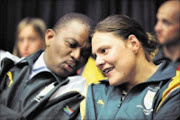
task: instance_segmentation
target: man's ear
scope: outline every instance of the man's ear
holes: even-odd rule
[[[51,29],[47,29],[46,33],[45,34],[45,40],[47,48],[49,46],[50,46],[51,39],[52,40],[55,36],[55,32]]]
[[[135,55],[136,54],[137,54],[140,48],[140,42],[136,37],[135,35],[129,35],[128,40],[128,42],[132,49]]]

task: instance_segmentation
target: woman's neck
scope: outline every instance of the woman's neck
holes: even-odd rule
[[[138,63],[136,66],[134,74],[131,76],[131,78],[130,82],[129,82],[125,84],[126,86],[126,87],[125,91],[127,92],[131,89],[136,85],[146,81],[157,71],[158,67],[152,62],[150,62],[146,60],[141,60],[136,62]]]

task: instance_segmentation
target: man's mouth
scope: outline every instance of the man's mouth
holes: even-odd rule
[[[68,72],[74,72],[76,69],[76,64],[73,62],[68,62],[70,63],[66,63],[65,69],[66,68]]]

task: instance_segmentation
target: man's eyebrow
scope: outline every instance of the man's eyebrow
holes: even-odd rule
[[[78,41],[76,39],[72,38],[67,38],[67,40],[71,40],[78,45],[79,45]]]
[[[68,38],[70,37],[66,38],[69,40],[74,40],[72,41],[77,42],[77,40],[73,38]]]

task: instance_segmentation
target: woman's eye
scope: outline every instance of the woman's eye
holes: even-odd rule
[[[101,53],[105,53],[107,51],[105,49],[101,49]]]

